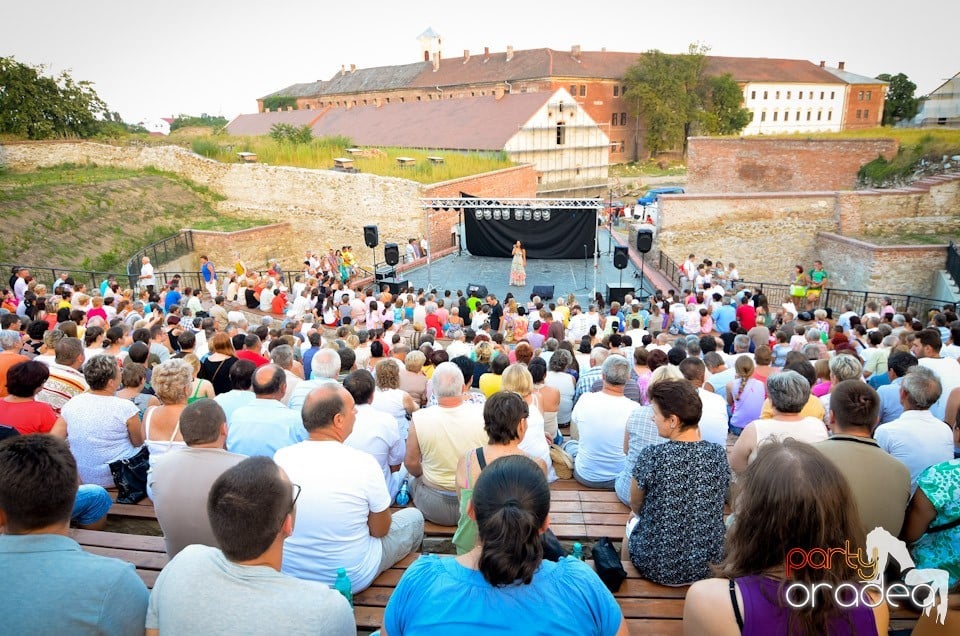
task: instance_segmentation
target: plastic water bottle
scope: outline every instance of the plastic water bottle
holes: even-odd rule
[[[572,556],[578,560],[584,561],[584,558],[582,544],[578,542],[573,544],[573,552]]]
[[[333,587],[347,599],[351,607],[353,607],[353,602],[352,585],[346,573],[345,568],[338,568],[336,581]]]
[[[407,480],[404,480],[401,485],[396,497],[396,501],[397,505],[401,506],[405,506],[409,503],[410,499],[408,484]]]

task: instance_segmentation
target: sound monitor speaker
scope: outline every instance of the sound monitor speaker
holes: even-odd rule
[[[488,295],[488,291],[485,285],[472,284],[468,284],[466,292],[468,297],[475,291],[477,297],[483,299]]]
[[[389,266],[391,267],[381,267],[376,270],[375,276],[375,280],[378,282],[396,277],[396,271],[395,267]]]
[[[642,228],[637,230],[636,247],[639,252],[644,254],[649,252],[652,248],[653,238],[653,233],[650,229]]]
[[[629,260],[628,247],[618,245],[614,247],[613,263],[616,268],[621,270],[626,268],[629,264]]]
[[[390,267],[397,265],[400,259],[400,253],[398,245],[395,243],[386,243],[384,249],[384,254],[386,262]]]
[[[409,284],[407,280],[396,278],[390,278],[381,280],[377,283],[381,290],[387,290],[394,295],[401,293],[409,287]]]
[[[379,245],[378,229],[377,225],[365,225],[363,228],[364,240],[367,247],[371,248],[375,248]]]
[[[606,296],[607,303],[617,302],[623,305],[625,295],[629,294],[634,295],[635,289],[633,285],[613,283],[607,283],[606,288],[607,293]]]
[[[541,300],[545,301],[553,298],[555,286],[553,285],[535,285],[532,290],[533,295],[540,297]]]

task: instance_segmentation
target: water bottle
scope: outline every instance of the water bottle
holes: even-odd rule
[[[405,506],[409,503],[410,499],[408,484],[407,480],[404,480],[401,485],[396,497],[396,501],[397,505],[401,506]]]
[[[333,587],[347,599],[351,607],[353,607],[353,603],[352,584],[347,576],[345,568],[338,568],[336,580]]]
[[[583,561],[584,559],[582,544],[576,541],[573,545],[573,553],[572,555],[575,559]]]

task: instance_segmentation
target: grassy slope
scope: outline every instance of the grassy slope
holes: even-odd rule
[[[213,203],[222,197],[179,177],[154,170],[135,171],[104,167],[65,165],[26,173],[0,172],[0,262],[15,262],[39,266],[53,266],[112,271],[123,265],[128,257],[138,249],[187,227],[228,231],[260,225],[263,221],[221,215],[213,209]]]

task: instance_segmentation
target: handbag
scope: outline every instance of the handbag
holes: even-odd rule
[[[795,297],[801,297],[806,295],[807,289],[805,286],[796,284],[791,284],[789,288],[789,292],[790,296]]]
[[[149,467],[149,450],[145,444],[131,457],[110,462],[109,467],[118,491],[116,502],[122,504],[135,504],[147,497],[146,486]]]
[[[596,572],[605,585],[611,592],[616,593],[620,588],[623,582],[627,577],[627,573],[622,566],[619,553],[615,549],[609,538],[603,537],[598,539],[592,550],[592,554]]]
[[[549,453],[554,470],[560,479],[571,479],[573,476],[574,458],[557,444],[551,444]]]

